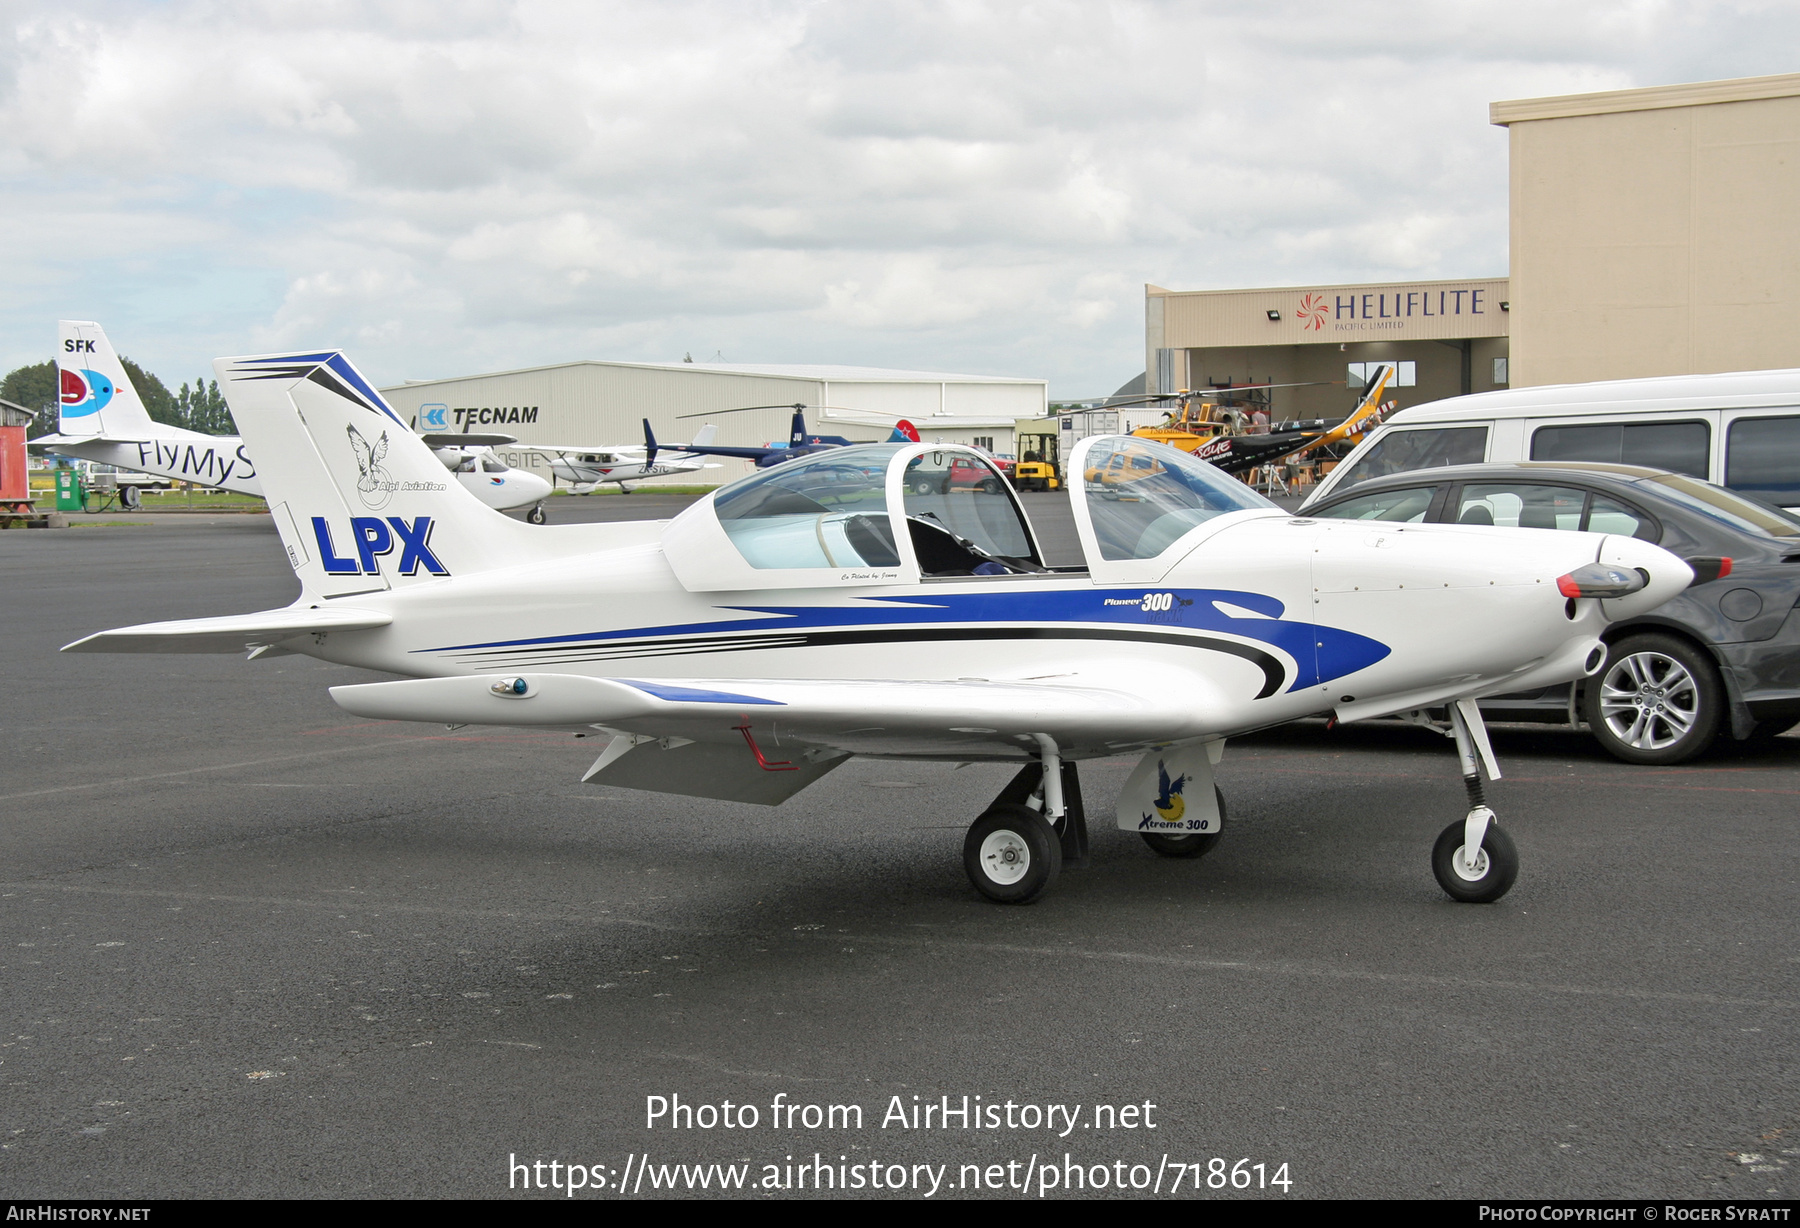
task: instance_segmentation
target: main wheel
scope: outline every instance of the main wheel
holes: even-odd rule
[[[542,525],[548,522],[547,511],[544,505],[540,503],[532,508],[525,518],[530,523],[534,525]]]
[[[1202,834],[1171,834],[1147,831],[1140,832],[1140,837],[1154,852],[1165,857],[1185,859],[1196,859],[1205,855],[1215,847],[1223,835],[1223,825],[1226,815],[1226,806],[1222,791],[1215,784],[1215,794],[1219,811],[1221,831]]]
[[[1687,761],[1705,752],[1714,742],[1724,721],[1725,691],[1716,666],[1707,653],[1684,640],[1668,634],[1650,633],[1627,637],[1610,646],[1605,666],[1583,689],[1582,715],[1604,750],[1626,762],[1636,764],[1671,764]]]
[[[1023,805],[1002,803],[991,808],[973,823],[965,839],[963,856],[966,873],[977,890],[995,902],[1018,904],[1032,903],[1054,880],[1061,868],[1061,843],[1052,825],[1038,812]]]
[[[1519,864],[1517,851],[1509,836],[1490,819],[1473,872],[1463,865],[1462,849],[1464,844],[1465,822],[1459,819],[1444,829],[1434,844],[1431,858],[1434,875],[1445,892],[1460,902],[1485,903],[1496,901],[1506,894],[1516,880]]]

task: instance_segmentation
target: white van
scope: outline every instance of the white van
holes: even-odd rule
[[[1511,389],[1451,398],[1401,411],[1362,442],[1310,495],[1301,511],[1358,482],[1392,473],[1444,465],[1535,460],[1610,462],[1657,467],[1701,477],[1757,499],[1800,509],[1800,368],[1718,374],[1663,377]]]

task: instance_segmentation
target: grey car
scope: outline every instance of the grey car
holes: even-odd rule
[[[1628,763],[1672,764],[1700,756],[1722,736],[1748,742],[1771,738],[1800,721],[1800,518],[1699,479],[1660,469],[1593,463],[1529,462],[1454,466],[1405,472],[1364,481],[1307,510],[1311,516],[1400,522],[1485,524],[1631,535],[1660,544],[1693,564],[1697,580],[1684,593],[1643,616],[1611,625],[1607,631],[1608,656],[1599,673],[1581,683],[1482,700],[1482,710],[1497,719],[1584,723],[1609,752]]]

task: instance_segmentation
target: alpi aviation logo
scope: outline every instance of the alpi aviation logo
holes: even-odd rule
[[[369,510],[380,510],[390,502],[397,484],[383,464],[389,448],[388,434],[384,431],[372,447],[352,424],[345,428],[359,469],[359,476],[356,487],[359,499]]]

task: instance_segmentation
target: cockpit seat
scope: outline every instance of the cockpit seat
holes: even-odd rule
[[[1006,574],[1008,569],[1001,565],[995,565],[999,570],[977,571],[978,567],[993,564],[993,560],[982,557],[961,544],[947,531],[925,520],[915,517],[908,517],[909,531],[922,576],[966,576],[980,574]]]

